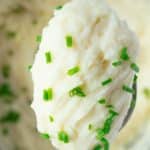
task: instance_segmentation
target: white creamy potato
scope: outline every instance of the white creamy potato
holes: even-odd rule
[[[39,49],[36,55],[32,70],[31,68],[34,87],[34,99],[32,106],[36,114],[37,122],[37,127],[40,133],[42,133],[44,137],[49,138],[55,147],[60,150],[97,150],[101,148],[106,150],[109,149],[109,142],[111,142],[117,134],[121,128],[125,117],[127,114],[131,101],[134,90],[132,89],[133,81],[136,72],[138,72],[138,67],[135,63],[135,60],[139,46],[135,35],[130,30],[125,22],[120,20],[112,9],[102,0],[74,0],[57,9],[54,16],[50,21],[47,27],[44,28]]]

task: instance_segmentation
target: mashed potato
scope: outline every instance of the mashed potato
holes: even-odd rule
[[[34,99],[32,106],[36,114],[37,120],[37,129],[45,136],[51,139],[52,143],[57,149],[64,150],[90,150],[99,147],[109,148],[109,144],[119,131],[122,126],[125,117],[128,111],[134,90],[132,89],[133,79],[136,71],[138,73],[138,68],[135,63],[136,56],[139,46],[135,35],[130,30],[125,22],[120,20],[116,15],[103,0],[74,0],[55,11],[55,15],[50,21],[47,27],[45,27],[42,35],[39,39],[41,43],[32,68],[32,75],[34,86]]]

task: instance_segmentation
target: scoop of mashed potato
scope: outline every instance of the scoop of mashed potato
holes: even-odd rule
[[[59,150],[96,150],[99,148],[109,149],[109,144],[117,134],[121,128],[125,117],[127,114],[131,101],[134,90],[132,86],[135,73],[138,72],[138,68],[135,63],[136,55],[139,47],[138,44],[137,39],[133,32],[130,30],[125,22],[120,20],[114,11],[102,0],[73,0],[62,7],[58,7],[55,11],[54,17],[50,21],[48,25],[44,28],[40,45],[31,71],[34,85],[34,99],[32,106],[36,114],[38,131],[45,137],[51,140],[52,144]]]

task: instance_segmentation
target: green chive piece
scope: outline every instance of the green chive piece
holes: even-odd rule
[[[0,97],[13,97],[14,95],[10,86],[8,83],[4,83],[0,85]]]
[[[69,143],[69,138],[68,134],[64,131],[60,131],[58,134],[58,139],[63,142],[65,143]]]
[[[103,137],[101,140],[102,144],[103,142],[104,150],[109,150],[109,143],[107,139]]]
[[[49,139],[50,138],[49,134],[45,133],[41,133],[40,136],[45,139]]]
[[[96,131],[97,136],[95,137],[99,140],[101,140],[102,136],[103,138],[105,134],[106,134],[104,130],[102,128],[98,128]]]
[[[125,61],[129,60],[128,50],[127,47],[125,47],[121,49],[121,51],[120,58]]]
[[[93,126],[92,124],[89,124],[88,127],[89,130],[92,130]]]
[[[11,9],[11,13],[18,14],[22,13],[26,11],[26,8],[22,5],[18,4],[13,8]]]
[[[61,5],[58,6],[54,9],[59,10],[63,8],[63,6]]]
[[[78,86],[69,91],[69,96],[71,97],[75,96],[84,97],[86,96],[84,92],[82,90],[80,86]]]
[[[41,42],[42,38],[42,36],[41,35],[37,35],[36,40],[36,42]]]
[[[117,112],[113,110],[109,110],[109,112],[112,118],[119,115],[118,112]],[[113,108],[114,108],[114,107],[113,106]]]
[[[50,122],[54,122],[54,119],[52,115],[50,115],[49,118]]]
[[[94,146],[93,150],[102,150],[102,146],[99,144],[98,144]]]
[[[134,77],[133,81],[134,81],[135,84],[136,82],[138,78],[138,77],[135,73]]]
[[[101,84],[104,86],[112,82],[112,78],[108,78],[108,79],[102,82]]]
[[[3,123],[17,123],[18,122],[20,118],[20,115],[17,111],[11,110],[9,111],[5,114],[5,115],[0,118],[0,122]]]
[[[44,89],[43,94],[43,98],[45,101],[49,101],[52,100],[53,96],[53,93],[52,88],[48,88],[50,89]]]
[[[101,104],[105,104],[106,103],[106,99],[103,98],[99,100],[98,103]]]
[[[28,67],[28,71],[31,71],[32,67],[32,65],[29,65]]]
[[[138,73],[139,71],[139,67],[134,63],[133,62],[130,66],[132,70],[133,70]]]
[[[126,85],[123,85],[122,89],[125,91],[130,93],[134,93],[134,89],[133,89]]]
[[[71,48],[73,45],[73,40],[72,36],[68,35],[66,37],[66,44],[68,48]]]
[[[150,99],[150,88],[144,88],[143,91],[145,98]]]
[[[10,75],[10,66],[8,65],[4,65],[2,68],[2,74],[4,78],[8,78]]]
[[[111,64],[115,67],[116,67],[121,65],[122,63],[122,61],[116,61]]]
[[[2,134],[5,136],[9,134],[9,132],[8,128],[3,128],[2,130]]]
[[[52,62],[52,57],[50,52],[46,52],[45,55],[46,63],[48,64]]]
[[[105,106],[108,108],[113,109],[114,108],[113,105],[109,104]]]
[[[109,113],[107,119],[106,119],[102,128],[98,128],[96,131],[96,135],[97,133],[96,138],[99,140],[101,140],[104,136],[110,132],[111,126],[115,118],[115,117],[119,114],[113,110],[109,110]]]
[[[16,37],[17,33],[14,31],[8,31],[7,30],[6,35],[8,39],[12,39]]]
[[[68,70],[67,74],[68,72],[68,76],[69,74],[71,76],[79,72],[80,70],[81,69],[77,66],[75,67],[74,67]]]

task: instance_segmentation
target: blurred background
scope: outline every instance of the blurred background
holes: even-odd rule
[[[41,138],[36,129],[36,122],[34,112],[31,110],[30,105],[32,101],[32,82],[29,70],[29,65],[31,65],[33,61],[35,53],[39,44],[36,41],[36,36],[41,34],[43,27],[47,25],[48,20],[52,17],[53,11],[58,5],[62,5],[66,0],[0,0],[0,150],[55,150],[51,146],[50,142]],[[139,38],[141,46],[141,50],[139,54],[138,63],[141,68],[138,81],[138,95],[136,108],[130,120],[124,129],[122,129],[119,135],[112,145],[110,150],[150,150],[150,0],[108,0],[108,2],[117,12],[122,19],[127,21],[131,28],[135,31]]]

